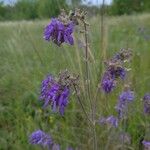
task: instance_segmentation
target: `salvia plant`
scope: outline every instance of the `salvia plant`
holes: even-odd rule
[[[114,149],[132,149],[131,145],[132,141],[132,137],[127,129],[130,122],[129,118],[129,114],[134,110],[134,102],[136,98],[136,93],[132,89],[132,84],[130,80],[130,62],[132,58],[133,53],[131,49],[124,49],[122,48],[111,58],[103,62],[104,66],[101,74],[97,74],[98,78],[98,82],[92,78],[90,68],[92,61],[90,61],[90,57],[94,57],[93,56],[90,50],[88,33],[89,29],[89,25],[86,20],[86,12],[76,9],[75,11],[71,11],[68,15],[63,9],[60,15],[56,18],[52,18],[49,24],[45,27],[44,32],[44,39],[49,42],[53,43],[61,49],[66,44],[70,46],[70,49],[74,45],[75,41],[75,37],[74,32],[78,29],[84,40],[82,42],[84,50],[82,58],[83,60],[83,83],[79,73],[70,73],[67,69],[62,71],[56,76],[50,74],[46,75],[45,79],[41,82],[41,90],[39,98],[43,105],[42,108],[45,109],[49,109],[53,112],[58,114],[62,117],[65,117],[65,111],[69,108],[68,104],[74,102],[70,100],[72,96],[75,97],[76,101],[82,109],[82,113],[87,121],[85,123],[90,128],[89,132],[93,131],[92,132],[92,139],[91,143],[86,148],[78,145],[75,147],[68,146],[65,150],[82,149],[88,149],[99,150],[103,149],[107,150]],[[29,143],[35,145],[39,145],[43,149],[54,150],[58,150],[62,149],[61,144],[56,141],[51,134],[38,129],[29,136]],[[148,117],[150,114],[150,94],[146,93],[142,100],[143,104],[143,116]],[[112,113],[109,109],[108,100],[111,102],[111,97],[114,90],[121,89],[118,93],[118,100],[116,100]],[[143,136],[138,143],[139,147],[143,147],[145,150],[150,148],[150,139],[145,138],[143,133]],[[107,113],[99,113],[97,103],[100,99],[98,95],[99,93],[103,97],[104,102],[103,103],[106,110],[108,108]],[[105,135],[99,135],[101,130],[106,130]],[[112,146],[112,140],[117,141],[115,145]],[[99,136],[103,140],[106,135],[105,141],[99,141]],[[91,92],[92,88],[96,89],[95,92]],[[118,88],[121,84],[123,88]],[[95,87],[92,86],[97,84],[97,86]],[[97,82],[95,83],[92,85],[93,82]],[[92,72],[93,74],[96,72]]]

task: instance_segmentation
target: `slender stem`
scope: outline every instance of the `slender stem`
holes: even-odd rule
[[[84,36],[85,40],[85,74],[86,78],[85,76],[85,82],[87,89],[87,99],[89,99],[91,109],[92,113],[92,117],[93,115],[93,111],[91,97],[90,92],[89,77],[89,72],[88,57],[88,44],[87,29],[87,25],[84,21],[83,24],[84,22],[84,26],[85,36],[84,34],[85,38]],[[93,116],[92,119],[93,121]]]
[[[95,123],[93,129],[94,141],[94,145],[93,146],[94,150],[97,150],[97,137],[96,132]]]
[[[93,148],[93,150],[97,150],[97,139],[95,127],[95,122],[92,122],[89,117],[83,105],[79,95],[78,96],[78,92],[76,86],[74,85],[75,92],[78,100],[85,115],[90,124],[91,128],[92,127],[94,139]]]
[[[96,112],[97,106],[96,108],[97,104],[97,100],[99,88],[99,86],[97,86],[95,94],[93,101],[94,104],[93,109],[94,119],[95,121],[96,114],[95,116]]]
[[[126,135],[124,135],[126,132],[127,127],[128,123],[127,121],[128,115],[128,102],[126,102],[125,105],[126,105],[125,108],[126,108],[124,112],[123,121],[122,119],[122,124],[123,128],[122,126],[123,135],[122,148],[122,150],[125,150],[125,137],[124,136]]]
[[[124,136],[125,136],[124,133],[125,135],[126,125],[126,118],[124,118],[123,121],[123,130],[122,128],[123,133],[123,137],[122,146],[122,150],[126,149],[125,148],[125,143],[124,139],[125,141]],[[125,111],[125,115],[126,117],[126,113]]]
[[[92,113],[92,123],[93,121],[92,125],[93,125],[92,127],[94,139],[93,145],[93,149],[96,150],[97,150],[97,140],[96,133],[95,124],[94,109],[92,104],[90,92],[89,77],[89,72],[88,57],[88,44],[87,29],[87,24],[84,22],[85,39],[85,73],[86,77],[85,81],[87,89],[87,96],[89,100]]]
[[[100,28],[101,32],[101,36],[100,34],[101,38],[100,45],[101,43],[100,48],[102,49],[100,49],[102,52],[102,57],[101,55],[102,59],[102,63],[105,59],[106,61],[106,49],[104,47],[104,38],[105,34],[104,29],[104,21],[105,7],[104,8],[105,4],[105,0],[102,1],[101,16],[101,20],[100,24],[101,30]],[[94,105],[94,111],[96,111],[96,107],[97,99],[99,88],[99,83],[97,85],[96,92],[94,98],[94,103],[95,107]],[[101,72],[98,72],[98,77],[102,76],[100,74]],[[102,67],[102,71],[103,71],[104,67],[103,65]],[[99,82],[99,80],[97,81]],[[99,56],[100,58],[100,55]],[[100,63],[101,65],[101,62]]]
[[[103,0],[102,4],[101,13],[101,50],[103,53],[102,57],[104,57],[101,59],[105,60],[106,58],[106,49],[104,47],[104,32],[105,34],[104,29],[105,31],[104,26],[104,21],[105,7],[105,0]]]
[[[79,95],[78,96],[78,92],[76,86],[74,85],[75,92],[78,100],[84,113],[86,117],[90,123],[90,125],[91,123],[93,127],[93,124],[88,115],[83,105]]]

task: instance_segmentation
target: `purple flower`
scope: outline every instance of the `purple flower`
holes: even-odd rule
[[[64,43],[64,42],[69,44],[72,45],[74,44],[74,40],[73,39],[72,34],[74,30],[74,26],[73,22],[71,22],[67,24],[65,24],[58,19],[56,18],[52,18],[51,22],[45,27],[44,34],[44,39],[48,41],[52,40],[53,42],[59,46],[63,43]]]
[[[48,76],[45,80],[43,80],[41,89],[41,93],[40,100],[41,98],[44,102],[44,107],[48,107],[46,106],[51,105],[53,112],[55,112],[59,110],[60,114],[63,115],[64,115],[65,107],[67,106],[68,102],[68,100],[70,92],[69,88],[66,86],[64,86],[57,82],[55,80],[52,76]]]
[[[47,99],[49,91],[49,89],[55,82],[56,84],[56,82],[53,77],[52,75],[48,75],[50,76],[46,76],[48,77],[42,81],[41,93],[40,98],[41,99]]]
[[[104,92],[106,93],[110,93],[116,86],[116,81],[114,79],[113,80],[109,74],[105,73],[102,79],[101,86]]]
[[[150,141],[144,141],[146,140],[142,141],[142,145],[143,144],[145,148],[149,149],[150,147]]]
[[[122,101],[133,101],[134,99],[134,92],[129,90],[122,92],[119,97],[119,100]]]
[[[134,99],[134,92],[129,90],[122,92],[119,97],[118,104],[117,103],[116,109],[118,112],[120,118],[122,118],[125,114],[127,110],[128,104],[128,103],[133,101]]]
[[[116,86],[117,78],[121,77],[119,78],[124,79],[126,74],[126,70],[125,69],[121,67],[109,66],[109,67],[104,74],[103,78],[102,79],[101,86],[103,90],[105,93],[109,93],[113,91],[113,90]]]
[[[130,59],[132,55],[132,50],[130,49],[122,49],[116,54],[115,55],[113,58],[114,61],[121,61],[121,62],[125,61],[130,60]]]
[[[126,76],[127,72],[127,70],[124,66],[125,61],[129,60],[129,59],[131,55],[131,50],[127,49],[129,50],[121,49],[119,53],[118,53],[111,59],[106,62],[105,61],[106,67],[106,72],[105,70],[104,74],[102,78],[101,85],[102,88],[105,93],[109,93],[113,91],[112,90],[116,87],[117,80],[120,79],[124,80]]]
[[[35,145],[36,144],[40,145],[44,147],[48,146],[48,147],[53,143],[50,135],[47,134],[40,130],[38,130],[34,132],[30,135],[29,140],[30,143]]]
[[[104,117],[100,119],[99,123],[103,125],[107,124],[116,128],[117,126],[118,128],[118,119],[112,115],[106,118],[104,118]]]
[[[126,74],[126,70],[122,67],[110,67],[108,71],[109,71],[112,79],[117,78],[121,77],[119,78],[124,79]]]
[[[150,114],[150,94],[148,93],[146,94],[145,95],[143,99],[144,103],[144,110],[145,114]]]

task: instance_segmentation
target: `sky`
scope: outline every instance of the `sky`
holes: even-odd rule
[[[82,0],[87,2],[82,2],[85,4],[86,3],[90,3],[94,5],[101,4],[102,4],[102,1],[104,0]],[[15,3],[16,0],[0,0],[0,1],[4,1],[5,4],[11,4]],[[113,1],[111,0],[105,0],[106,5],[107,4],[109,4]],[[58,0],[58,1],[59,1],[60,0]]]

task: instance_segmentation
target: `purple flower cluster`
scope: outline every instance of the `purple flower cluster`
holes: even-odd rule
[[[103,78],[102,79],[101,85],[104,92],[109,93],[116,87],[116,84],[117,80],[115,79],[119,78],[124,79],[126,74],[126,70],[122,67],[109,66],[105,73],[104,74]]]
[[[29,140],[30,143],[36,145],[34,144],[40,145],[44,147],[48,147],[52,145],[53,141],[52,143],[52,139],[51,136],[47,134],[40,130],[38,130],[34,132],[30,135]]]
[[[129,102],[134,100],[134,92],[130,90],[128,90],[123,92],[122,92],[119,97],[119,100],[123,102],[125,101],[129,101]]]
[[[149,150],[150,148],[150,141],[144,141],[146,140],[142,141],[142,145],[143,144],[145,148]]]
[[[119,115],[119,118],[122,118],[125,114],[125,113],[127,110],[128,103],[132,102],[134,99],[134,92],[129,90],[122,92],[119,97],[118,104],[117,103],[116,109]]]
[[[67,106],[69,99],[68,101],[70,91],[69,88],[70,87],[64,86],[59,83],[50,75],[44,80],[43,79],[41,90],[41,94],[40,99],[43,100],[44,100],[44,107],[48,107],[46,106],[51,105],[53,111],[56,112],[58,109],[60,113],[62,115],[64,115],[65,107]]]
[[[64,24],[63,22],[56,18],[52,18],[51,22],[45,27],[44,34],[44,39],[48,41],[52,40],[53,42],[59,46],[63,43],[64,43],[64,42],[69,44],[72,45],[74,44],[74,40],[73,39],[72,34],[74,30],[74,26],[73,22],[68,22],[70,23]]]
[[[124,79],[126,74],[126,70],[124,68],[120,67],[115,67],[117,68],[110,68],[109,73],[110,71],[111,76],[113,79],[117,78],[121,77],[119,78]]]
[[[30,144],[37,145],[39,145],[43,147],[47,147],[53,150],[60,150],[60,145],[53,142],[53,141],[50,135],[47,134],[41,130],[38,130],[34,132],[29,136],[29,140]]]
[[[109,73],[105,73],[102,79],[101,86],[103,90],[107,93],[109,93],[116,87],[116,83],[114,79],[112,79],[110,74]]]
[[[150,114],[150,94],[146,93],[148,94],[145,94],[144,98],[143,96],[144,106],[144,110],[145,114]]]
[[[115,61],[119,61],[117,60],[121,61],[121,62],[130,60],[130,59],[132,55],[132,50],[130,49],[120,49],[120,51],[118,53],[114,55],[113,60]]]
[[[125,61],[129,60],[131,56],[132,55],[131,50],[127,49],[129,50],[121,49],[114,57],[107,62],[106,63],[107,67],[102,78],[101,85],[102,89],[105,93],[109,93],[113,91],[113,90],[116,86],[117,80],[119,78],[123,80],[124,80],[126,76],[126,72],[127,72],[125,67],[124,66]]]
[[[116,128],[117,126],[118,128],[118,119],[112,115],[106,118],[101,118],[99,122],[100,124],[105,125],[103,124],[108,124],[108,125]]]
[[[56,150],[60,150],[60,145],[55,143],[54,142],[49,134],[47,134],[41,130],[38,130],[34,132],[29,136],[29,140],[30,144],[37,145],[39,145],[43,147],[47,147],[49,149]],[[74,150],[70,147],[69,147],[65,150]]]

